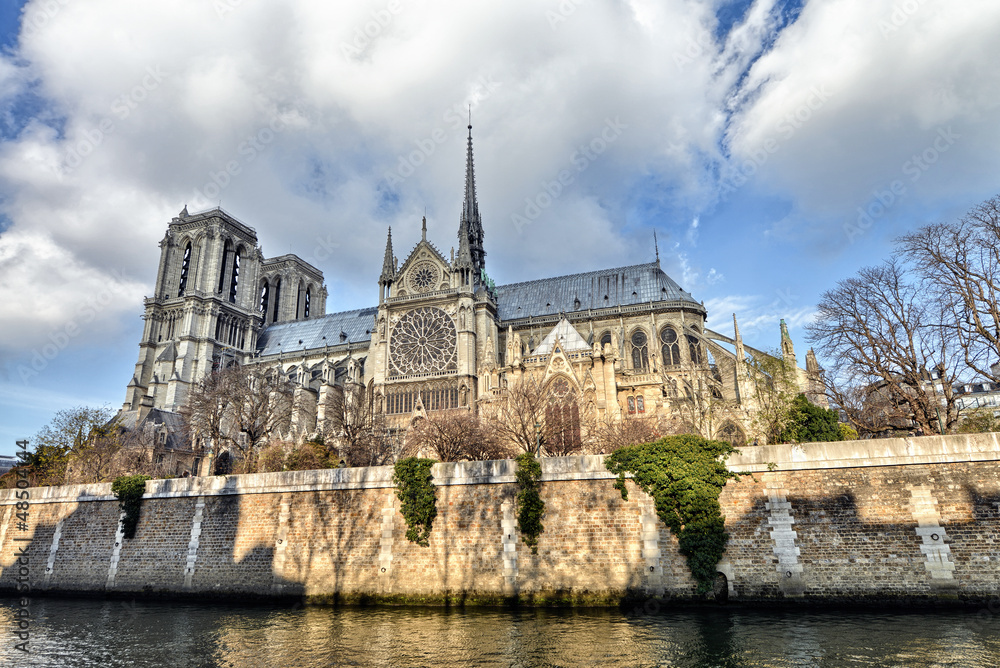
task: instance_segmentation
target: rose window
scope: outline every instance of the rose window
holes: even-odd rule
[[[408,279],[410,289],[416,292],[426,292],[431,290],[438,282],[438,269],[433,263],[424,261],[418,264],[410,271]]]
[[[442,309],[426,307],[416,309],[404,315],[392,329],[390,358],[393,375],[414,375],[456,370],[456,328],[450,317]]]

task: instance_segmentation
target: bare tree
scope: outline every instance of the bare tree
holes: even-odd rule
[[[524,452],[535,452],[539,431],[544,423],[548,399],[540,385],[531,374],[524,373],[515,381],[509,384],[500,396],[481,405],[481,410],[484,421],[499,439]]]
[[[228,410],[226,416],[230,423],[233,434],[245,434],[245,438],[229,438],[240,452],[246,472],[255,471],[256,456],[262,445],[288,426],[292,414],[293,388],[292,383],[274,368],[252,367],[233,367],[223,372],[229,375],[225,385]]]
[[[605,454],[613,452],[623,447],[652,442],[660,438],[664,432],[661,423],[654,417],[639,417],[624,415],[619,419],[613,418],[609,412],[596,425],[596,436],[593,450],[594,454]]]
[[[234,374],[243,372],[240,367],[233,366],[228,369],[210,373],[204,376],[190,391],[186,403],[179,411],[187,432],[187,438],[194,442],[202,438],[211,440],[218,453],[222,444],[227,440],[226,420],[231,392],[229,387],[231,378]]]
[[[823,295],[815,322],[807,327],[809,337],[832,364],[826,380],[828,396],[861,431],[874,427],[865,399],[876,396],[888,422],[909,420],[925,433],[937,432],[939,416],[946,431],[954,425],[958,417],[952,386],[956,379],[959,359],[954,346],[954,327],[948,320],[948,305],[939,303],[910,281],[906,271],[896,258],[880,266],[864,268],[855,277],[844,280]]]
[[[432,413],[415,423],[408,434],[408,451],[415,453],[420,451],[429,452],[441,461],[481,460],[506,458],[510,453],[510,449],[502,443],[490,429],[480,422],[479,418],[464,409]]]
[[[751,415],[751,424],[758,437],[763,439],[767,443],[777,443],[792,419],[791,408],[798,391],[795,375],[797,372],[792,363],[781,358],[776,350],[773,354],[754,355],[748,359],[746,366],[753,395]]]
[[[243,473],[256,471],[257,455],[261,447],[287,426],[291,417],[293,393],[292,384],[276,370],[257,366],[247,367],[234,366],[209,374],[194,387],[181,411],[190,438],[206,437],[212,439],[218,454],[226,443],[238,453],[240,460],[238,467]]]
[[[336,388],[326,411],[326,426],[323,441],[327,443],[339,443],[341,454],[349,466],[382,466],[393,462],[398,454],[397,436],[389,427],[385,415],[376,411],[373,400],[362,384],[349,383],[345,386]]]
[[[979,204],[958,221],[927,226],[897,240],[898,248],[920,273],[926,290],[949,309],[953,323],[955,336],[965,364],[977,373],[995,381],[1000,381],[1000,369],[994,366],[1000,359],[1000,196]]]

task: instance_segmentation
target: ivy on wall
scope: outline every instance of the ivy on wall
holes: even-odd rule
[[[120,510],[125,514],[121,521],[123,529],[123,537],[128,540],[134,537],[139,519],[142,497],[145,490],[145,481],[151,479],[148,475],[134,475],[132,476],[122,476],[115,479],[112,484],[111,491],[119,501]]]
[[[605,458],[605,468],[618,476],[615,485],[626,501],[628,496],[624,474],[630,473],[634,482],[645,492],[654,498],[657,514],[679,540],[680,551],[686,558],[688,567],[698,583],[698,593],[706,593],[712,590],[717,565],[725,550],[729,537],[724,528],[724,521],[718,496],[728,480],[738,480],[740,476],[750,474],[730,472],[725,465],[725,458],[738,451],[728,443],[707,440],[699,436],[685,434],[665,437],[652,443],[623,447]]]
[[[396,486],[396,494],[401,503],[401,512],[407,524],[406,538],[422,546],[428,546],[428,537],[431,530],[433,521],[437,514],[435,489],[432,483],[431,467],[437,462],[432,459],[410,457],[397,461],[394,467],[393,482]]]
[[[531,452],[524,452],[516,458],[517,466],[515,476],[518,487],[517,502],[517,524],[524,543],[529,546],[533,554],[537,554],[538,537],[544,531],[541,521],[545,508],[544,504],[539,494],[539,483],[541,476],[541,468],[539,463]]]

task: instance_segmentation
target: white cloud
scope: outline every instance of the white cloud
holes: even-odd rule
[[[778,35],[775,2],[757,1],[721,45],[713,43],[713,2],[583,2],[554,25],[546,14],[558,4],[519,0],[505,3],[401,1],[400,11],[380,22],[388,3],[243,2],[220,14],[207,0],[66,2],[22,40],[18,52],[0,56],[0,96],[6,110],[32,84],[46,104],[16,137],[0,143],[0,211],[13,225],[0,235],[0,301],[16,314],[0,325],[4,347],[27,354],[119,269],[129,278],[110,314],[138,310],[155,277],[159,241],[171,216],[198,197],[235,160],[240,172],[204,205],[221,205],[256,229],[266,255],[296,252],[325,271],[335,310],[373,303],[386,225],[393,225],[400,259],[416,240],[426,207],[430,237],[446,254],[454,242],[464,175],[466,105],[472,102],[479,199],[485,222],[489,272],[500,282],[651,260],[650,225],[687,242],[662,262],[688,290],[722,282],[727,259],[718,257],[719,231],[705,224],[718,202],[718,169],[742,164],[772,136],[781,143],[756,170],[750,188],[787,199],[794,213],[783,220],[827,220],[850,213],[944,126],[959,128],[963,138],[914,189],[913,200],[953,200],[988,187],[997,166],[1000,46],[994,41],[1000,10],[994,3],[929,0],[895,32],[884,36],[877,22],[892,11],[892,0],[807,2],[798,20]],[[805,105],[811,117],[787,137],[780,123]],[[816,110],[808,109],[814,87],[826,85],[831,93]],[[749,306],[749,321],[772,316],[765,302]],[[540,209],[529,225],[514,225],[532,201]],[[400,183],[385,181],[403,163],[413,168]],[[553,196],[552,185],[564,171],[572,179]],[[643,218],[643,206],[651,201],[663,215]],[[26,7],[28,17],[48,6],[37,0]],[[266,135],[277,117],[282,130]]]

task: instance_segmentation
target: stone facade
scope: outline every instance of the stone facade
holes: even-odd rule
[[[529,374],[562,406],[577,405],[571,417],[599,421],[651,416],[676,422],[676,428],[738,443],[760,437],[749,432],[754,399],[747,358],[767,354],[744,345],[734,316],[734,338],[706,329],[707,309],[660,269],[658,250],[655,262],[498,286],[487,276],[484,225],[478,208],[470,126],[465,184],[456,248],[445,254],[428,239],[425,218],[419,242],[400,264],[389,232],[378,285],[378,306],[328,314],[322,273],[293,254],[265,260],[253,230],[220,209],[192,215],[185,210],[170,223],[164,239],[154,295],[145,301],[145,326],[139,356],[123,408],[141,422],[150,409],[176,413],[184,404],[190,386],[212,370],[235,363],[274,366],[297,385],[295,416],[285,436],[299,438],[326,431],[326,412],[336,387],[349,383],[361,384],[395,429],[404,429],[427,412],[458,409],[474,411]],[[790,336],[782,321],[780,357],[793,370],[794,383],[814,401],[825,406],[819,365],[810,350],[805,369],[799,368]]]
[[[31,489],[26,531],[17,526],[14,490],[0,491],[0,590],[14,591],[17,576],[16,549],[27,544],[30,583],[34,591],[235,598],[293,596],[319,601],[495,602],[613,604],[635,597],[694,598],[695,586],[675,539],[654,514],[652,500],[629,482],[630,499],[623,502],[600,456],[543,458],[541,493],[546,509],[536,555],[523,545],[513,520],[515,488],[513,461],[442,463],[434,466],[438,513],[426,548],[408,542],[388,467],[149,481],[135,539],[123,540],[116,528],[119,511],[108,485]],[[1000,597],[1000,445],[995,434],[755,448],[729,462],[732,469],[753,471],[755,477],[728,483],[720,498],[731,542],[717,569],[726,576],[731,601],[988,601]]]

